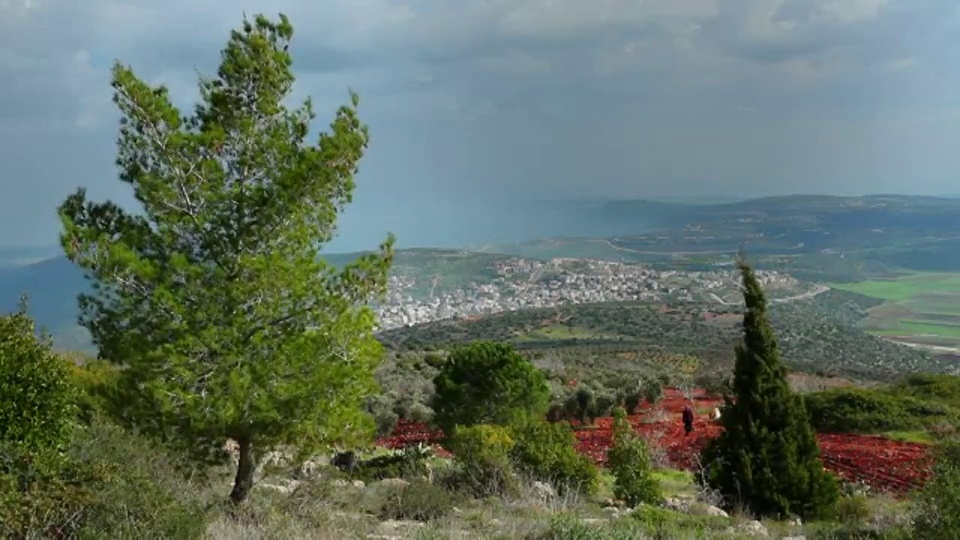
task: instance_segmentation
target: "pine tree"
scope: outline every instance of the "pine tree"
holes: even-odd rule
[[[836,479],[824,469],[819,459],[819,448],[801,396],[791,391],[787,380],[785,367],[780,361],[778,347],[767,317],[765,295],[751,267],[741,258],[738,265],[741,272],[745,307],[743,322],[744,337],[736,349],[736,360],[732,385],[733,396],[726,396],[721,422],[725,431],[704,450],[703,460],[708,469],[706,479],[710,486],[720,492],[731,507],[739,503],[757,515],[771,517],[797,515],[805,518],[828,515],[833,509],[839,495]]]
[[[277,446],[292,447],[305,454],[325,444],[372,436],[374,423],[362,410],[363,400],[376,390],[375,372],[382,350],[372,333],[375,319],[366,302],[385,291],[393,241],[389,235],[378,253],[367,255],[339,271],[319,257],[320,246],[334,238],[337,216],[352,198],[355,171],[368,143],[368,132],[357,114],[358,96],[337,110],[329,130],[312,145],[307,138],[315,114],[310,99],[293,110],[285,105],[295,82],[288,48],[294,29],[285,16],[274,22],[261,15],[230,34],[217,75],[200,79],[200,102],[189,117],[175,107],[166,88],[150,86],[125,65],[115,64],[112,84],[121,119],[117,161],[121,181],[131,187],[141,211],[129,213],[113,202],[93,203],[81,188],[60,206],[64,252],[92,279],[96,294],[80,296],[81,323],[89,329],[103,357],[121,366],[123,400],[115,412],[122,420],[204,457],[220,457],[227,437],[239,444],[239,462],[231,500],[239,504],[249,495],[261,457]]]

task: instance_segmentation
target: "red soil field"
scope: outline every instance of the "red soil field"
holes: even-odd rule
[[[876,436],[849,434],[817,434],[822,460],[826,468],[846,480],[863,482],[877,490],[903,494],[922,486],[928,476],[931,463],[927,446],[923,444],[900,442]],[[692,404],[695,414],[694,431],[688,437],[684,434],[680,415],[686,400],[679,390],[667,389],[662,401],[653,407],[646,403],[635,415],[628,418],[636,431],[647,439],[653,453],[661,456],[672,466],[688,470],[697,470],[699,453],[709,440],[718,435],[722,428],[710,419],[710,412],[721,405],[721,401],[700,391],[692,392]],[[594,426],[584,427],[575,426],[578,451],[590,457],[599,464],[605,463],[607,450],[612,443],[612,417],[596,419]],[[377,444],[390,448],[400,448],[421,442],[435,445],[442,455],[450,455],[439,446],[443,434],[431,431],[424,425],[401,420],[392,435],[378,440]]]

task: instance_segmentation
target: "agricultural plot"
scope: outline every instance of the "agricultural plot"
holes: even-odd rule
[[[960,273],[919,273],[891,280],[880,280],[834,285],[832,287],[859,293],[884,300],[884,304],[870,309],[865,328],[869,331],[901,343],[923,347],[939,352],[949,352],[960,347]]]
[[[876,490],[904,494],[921,487],[930,474],[931,456],[925,444],[897,441],[882,437],[853,434],[817,434],[824,466],[847,481],[866,483]],[[680,417],[686,398],[677,389],[667,389],[663,401],[653,406],[646,404],[639,413],[628,418],[634,429],[648,441],[654,456],[661,464],[684,470],[696,470],[699,465],[699,453],[706,444],[723,430],[719,424],[709,419],[709,412],[719,405],[721,401],[698,390],[691,395],[697,415],[694,425],[694,432],[688,436],[684,434]],[[598,418],[592,426],[576,427],[577,450],[602,465],[606,462],[607,451],[612,444],[612,418]],[[439,455],[450,456],[441,446],[443,434],[432,431],[422,424],[401,420],[392,434],[377,441],[379,445],[390,448],[399,448],[419,444],[432,444]]]

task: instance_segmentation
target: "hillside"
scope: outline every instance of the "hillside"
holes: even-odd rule
[[[45,328],[53,335],[56,347],[63,349],[81,349],[89,352],[91,348],[88,332],[77,325],[78,312],[76,299],[79,294],[89,291],[89,286],[81,270],[64,257],[59,256],[28,264],[0,269],[0,313],[15,310],[22,292],[29,295],[30,312],[40,326]],[[395,280],[402,278],[407,285],[404,289],[406,294],[419,298],[427,296],[432,290],[438,294],[463,288],[473,283],[487,283],[495,276],[494,263],[512,258],[508,256],[440,249],[410,249],[397,251],[392,274]],[[364,253],[346,253],[342,254],[323,254],[324,259],[339,268],[357,258]],[[436,287],[432,286],[436,277]]]
[[[630,370],[668,372],[683,368],[705,371],[732,366],[734,345],[741,336],[739,310],[734,306],[622,302],[567,306],[560,308],[520,310],[466,320],[442,321],[382,332],[381,341],[394,350],[424,350],[479,339],[492,339],[514,343],[519,349],[564,362],[630,366]],[[947,372],[952,368],[947,360],[889,342],[864,332],[858,326],[875,301],[859,295],[834,290],[811,299],[771,306],[772,321],[787,364],[794,370],[825,375],[837,375],[872,380],[890,380],[908,372]]]
[[[606,204],[600,209],[611,221],[624,222],[644,216],[643,221],[657,223],[655,230],[610,238],[551,238],[528,242],[490,246],[490,251],[526,256],[548,258],[574,252],[583,257],[656,263],[668,266],[702,267],[728,262],[741,247],[745,247],[760,268],[788,271],[800,278],[815,281],[855,281],[872,277],[894,277],[910,271],[960,271],[960,240],[955,232],[960,229],[960,199],[889,195],[850,197],[799,195],[766,198],[714,205],[688,205],[646,201],[619,201]]]

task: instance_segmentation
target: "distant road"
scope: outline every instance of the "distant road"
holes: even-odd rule
[[[809,299],[830,290],[829,287],[821,285],[815,285],[814,289],[810,291],[801,294],[788,297],[770,299],[769,303],[786,303]],[[719,303],[726,306],[735,306],[742,305],[743,301],[733,302],[727,302],[714,293],[709,293],[709,296]]]

